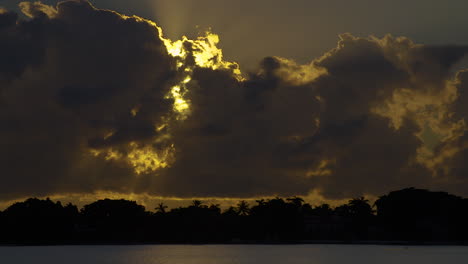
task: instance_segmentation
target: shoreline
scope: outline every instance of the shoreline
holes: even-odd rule
[[[152,245],[156,246],[160,245],[181,246],[202,246],[206,245],[210,246],[223,245],[229,246],[230,245],[250,245],[254,246],[259,245],[282,245],[286,246],[291,245],[344,245],[383,246],[468,246],[468,242],[461,242],[457,243],[444,241],[432,242],[397,241],[352,241],[328,240],[314,240],[312,241],[276,242],[270,241],[244,241],[224,243],[148,243],[140,242],[136,243],[126,242],[112,242],[90,243],[42,243],[20,244],[0,244],[0,247],[43,247],[66,246],[145,246]]]

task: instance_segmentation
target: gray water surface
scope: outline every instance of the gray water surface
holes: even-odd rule
[[[380,246],[358,245],[141,245],[137,246],[58,246],[36,247],[0,247],[0,263],[5,264],[100,264],[255,264],[359,264],[363,263],[394,264],[468,263],[468,247],[446,246]]]

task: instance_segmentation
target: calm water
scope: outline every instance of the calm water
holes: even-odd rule
[[[415,247],[395,246],[339,245],[203,245],[199,246],[183,245],[160,245],[154,246],[62,246],[40,247],[0,247],[0,263],[11,264],[95,264],[154,264],[158,263],[165,264],[255,264],[261,263],[272,264],[347,264],[362,263],[381,264],[394,263],[398,264],[457,263],[468,263],[468,247],[438,246]]]

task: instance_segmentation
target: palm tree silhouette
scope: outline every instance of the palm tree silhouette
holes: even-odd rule
[[[202,206],[203,202],[199,200],[193,200],[192,202],[192,206],[198,208],[200,208]]]
[[[350,211],[351,214],[357,216],[365,216],[372,215],[374,212],[371,207],[368,200],[363,197],[359,197],[361,198],[355,198],[349,201],[348,203]]]
[[[246,201],[242,200],[237,205],[237,210],[238,214],[243,216],[248,215],[250,211],[250,207],[248,203]]]
[[[288,201],[294,204],[297,208],[301,208],[304,202],[305,201],[301,198],[296,196],[294,196],[290,198],[285,199]]]
[[[155,208],[158,213],[166,213],[166,209],[169,207],[167,206],[163,203],[159,203],[157,207]]]

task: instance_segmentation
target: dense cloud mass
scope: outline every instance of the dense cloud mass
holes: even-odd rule
[[[16,14],[0,8],[0,164],[1,172],[0,199],[12,199],[26,196],[107,191],[122,193],[139,193],[170,197],[251,197],[267,195],[305,195],[315,190],[330,198],[344,198],[366,194],[380,194],[389,190],[411,186],[447,190],[466,195],[468,142],[465,120],[468,116],[468,71],[454,72],[454,67],[466,54],[468,46],[428,46],[416,44],[404,37],[360,38],[347,34],[341,36],[337,47],[305,66],[277,56],[265,58],[254,73],[241,73],[237,64],[223,60],[217,36],[209,32],[195,40],[183,39],[175,42],[165,39],[160,28],[151,21],[95,8],[85,0],[63,1],[56,6],[27,2],[20,3],[20,8],[29,19],[22,19]]]

